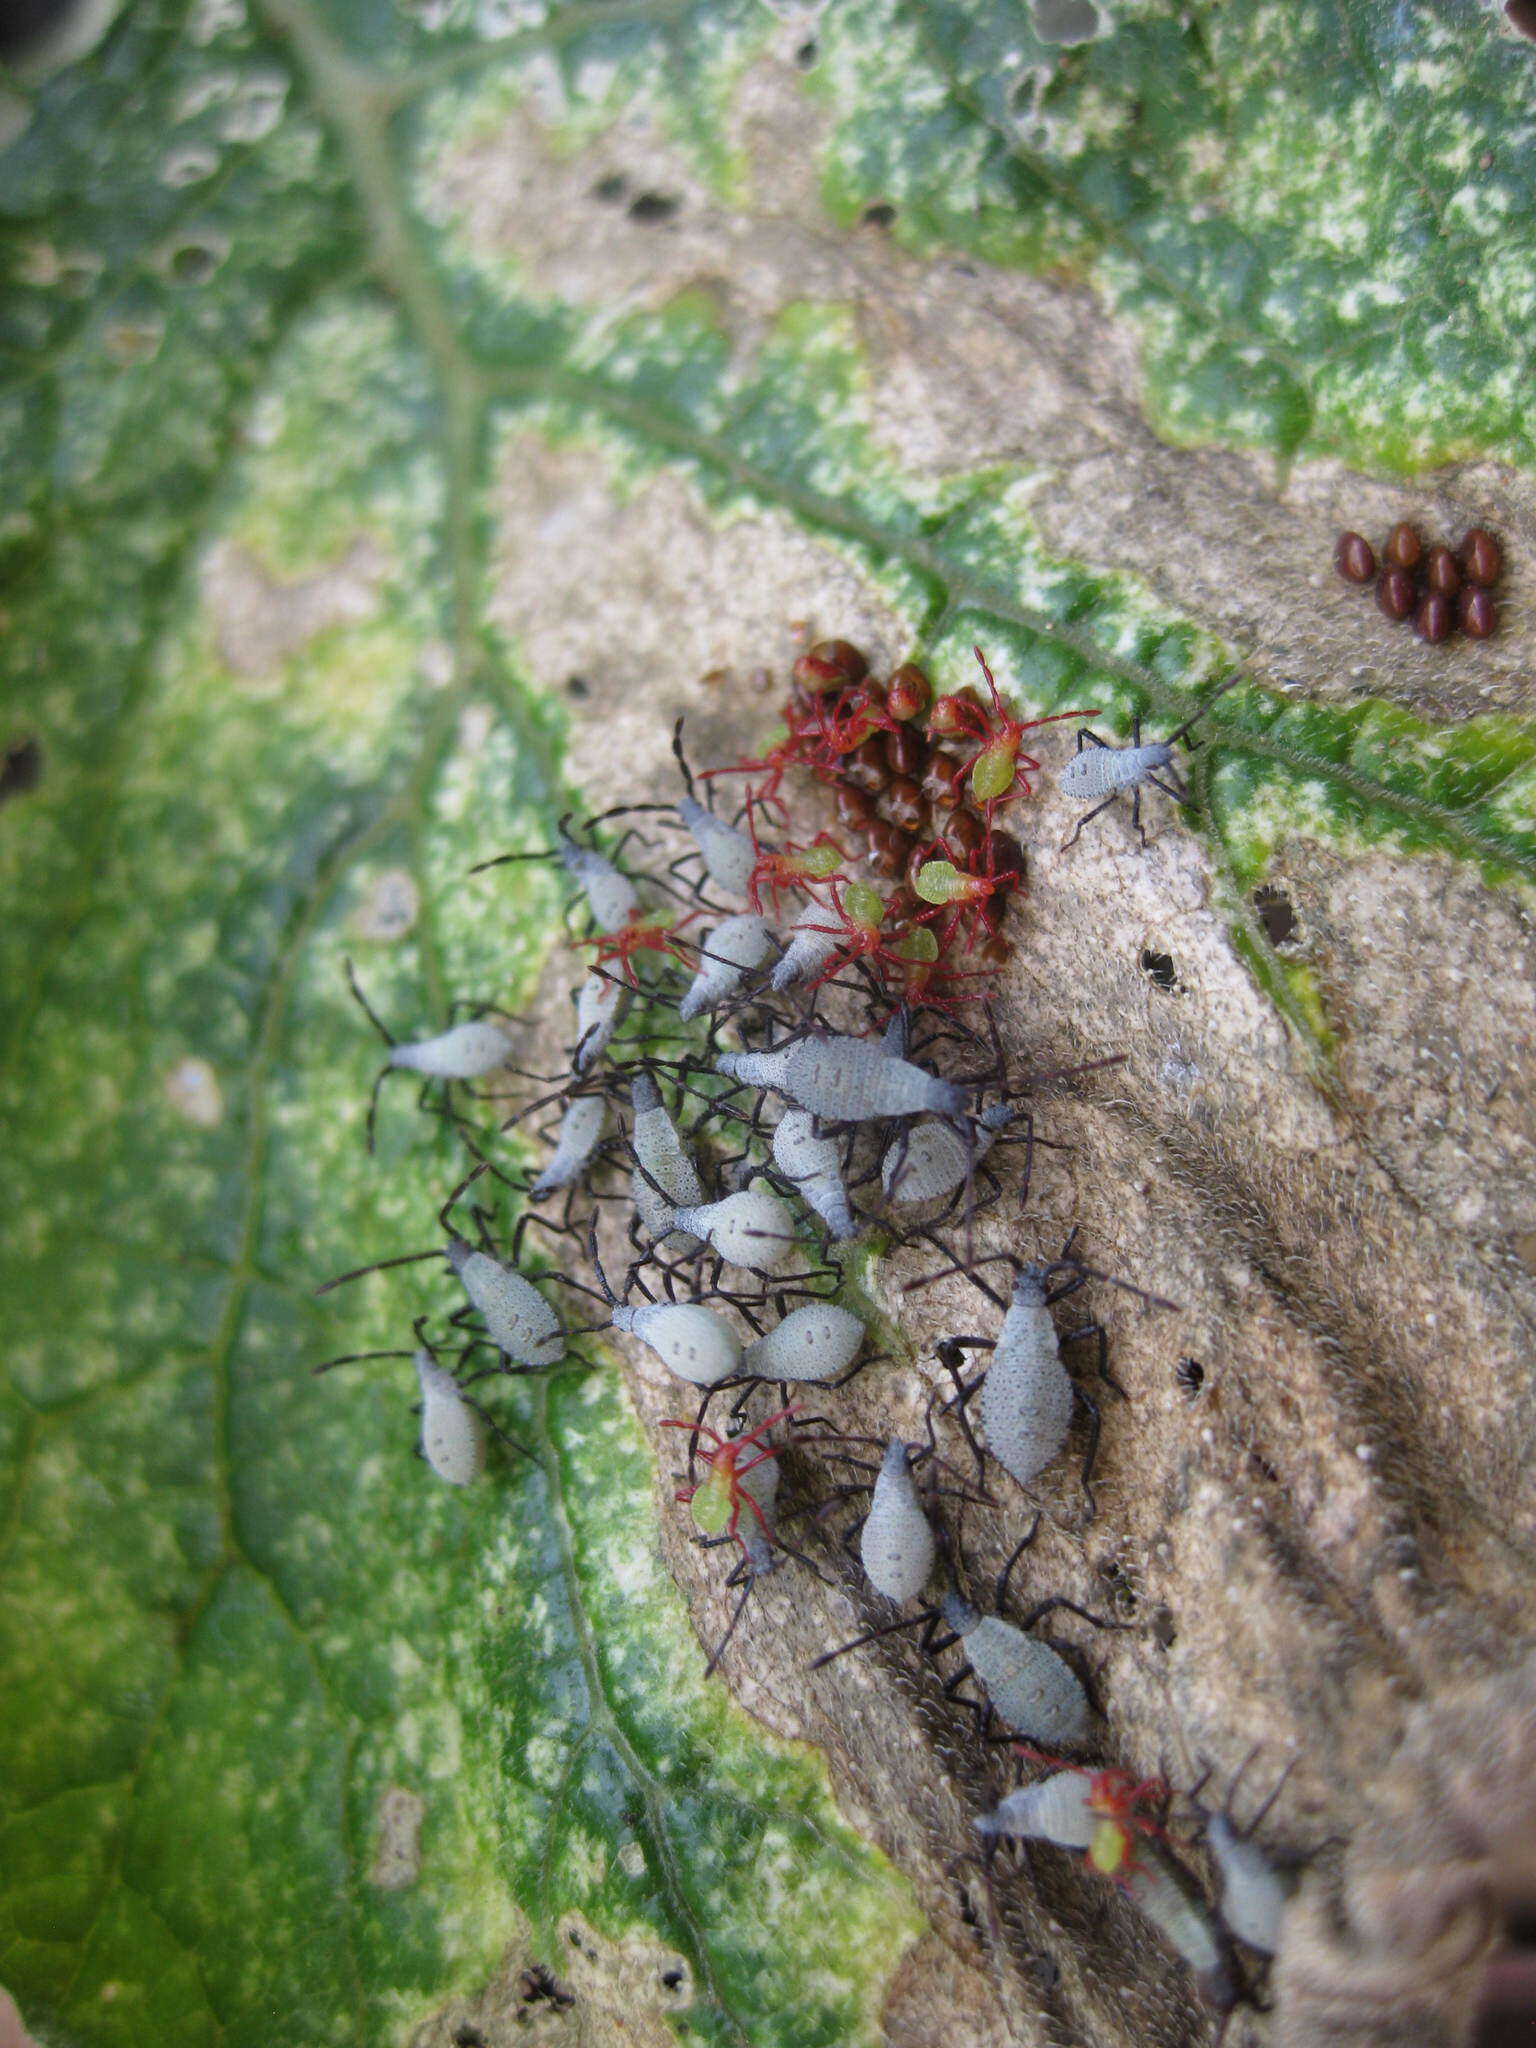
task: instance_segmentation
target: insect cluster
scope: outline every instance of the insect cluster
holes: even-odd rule
[[[1052,1774],[1005,1796],[975,1823],[989,1882],[1001,1881],[998,1844],[1034,1838],[1079,1851],[1141,1907],[1224,2006],[1244,1987],[1232,1937],[1260,1956],[1274,1949],[1274,1918],[1231,1908],[1244,1856],[1279,1884],[1250,1842],[1204,1829],[1229,1904],[1215,1910],[1169,1841],[1167,1788],[1089,1760],[1106,1740],[1082,1646],[1040,1632],[1070,1616],[1097,1630],[1128,1627],[1048,1590],[1016,1612],[1009,1585],[1045,1519],[1031,1491],[1080,1433],[1078,1526],[1092,1520],[1101,1409],[1066,1361],[1082,1357],[1111,1390],[1111,1327],[1094,1313],[1063,1329],[1057,1305],[1091,1292],[1167,1314],[1175,1305],[1083,1260],[1074,1230],[1054,1253],[1022,1258],[1016,1248],[1038,1137],[1031,1094],[1119,1062],[1116,1052],[1065,1073],[1019,1073],[1007,1058],[988,998],[991,977],[1014,943],[1008,915],[1025,890],[1026,850],[1013,828],[1042,765],[1024,750],[1025,735],[1055,720],[1014,717],[978,649],[984,687],[938,696],[910,661],[880,683],[857,648],[832,639],[796,661],[780,738],[759,756],[695,774],[674,731],[678,796],[561,825],[555,847],[486,861],[556,860],[570,881],[585,954],[562,1071],[528,1076],[514,1064],[525,1031],[491,1010],[409,1046],[396,1041],[351,984],[389,1050],[367,1113],[370,1144],[382,1079],[404,1069],[440,1093],[473,1161],[439,1211],[440,1242],[379,1263],[437,1260],[460,1297],[435,1336],[420,1318],[414,1340],[398,1354],[413,1360],[421,1396],[421,1457],[446,1484],[470,1485],[485,1468],[489,1433],[526,1456],[473,1390],[561,1365],[581,1338],[612,1327],[643,1348],[690,1402],[660,1425],[686,1458],[676,1494],[701,1545],[729,1547],[735,1604],[708,1666],[719,1664],[761,1579],[788,1564],[853,1593],[870,1625],[810,1668],[910,1631],[942,1697],[973,1715],[978,1742],[1013,1748]],[[980,1330],[953,1330],[935,1345],[916,1436],[855,1434],[836,1421],[837,1393],[894,1339],[857,1283],[862,1264],[891,1244],[903,1248],[909,1294],[951,1279],[974,1289]],[[1116,748],[1082,731],[1060,786],[1100,810],[1151,785],[1187,801],[1171,762],[1190,721],[1165,740]],[[1011,1512],[1017,1492],[1034,1510],[983,1605],[963,1534],[968,1504]],[[458,1112],[457,1092],[479,1082],[481,1099],[518,1099],[493,1142]],[[542,1118],[543,1164],[528,1172],[505,1135]]]
[[[1342,579],[1361,586],[1374,583],[1379,609],[1396,624],[1412,617],[1418,636],[1433,644],[1444,642],[1458,630],[1477,640],[1490,638],[1497,629],[1498,611],[1492,592],[1501,572],[1502,558],[1497,542],[1483,527],[1470,528],[1457,551],[1440,544],[1427,546],[1417,527],[1401,521],[1387,535],[1380,562],[1364,537],[1353,531],[1342,532],[1335,543],[1334,564]]]

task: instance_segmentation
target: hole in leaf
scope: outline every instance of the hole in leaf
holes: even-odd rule
[[[1165,990],[1175,990],[1178,986],[1178,977],[1171,955],[1144,948],[1140,956],[1140,966],[1155,985]]]
[[[220,261],[219,252],[206,244],[190,243],[177,248],[170,257],[167,268],[174,283],[191,286],[200,285],[208,281],[218,269]]]
[[[1260,921],[1270,942],[1277,947],[1290,941],[1297,933],[1298,921],[1290,899],[1284,890],[1270,885],[1263,885],[1254,891],[1252,900]]]
[[[681,1968],[674,1966],[662,1971],[660,1980],[664,1988],[670,1991],[676,1991],[682,1986],[684,1979],[684,1974]]]
[[[647,192],[639,195],[631,202],[627,210],[629,218],[639,224],[658,224],[671,219],[679,210],[680,202],[675,198],[661,193]]]
[[[1187,1399],[1194,1400],[1199,1394],[1205,1382],[1205,1369],[1196,1359],[1186,1357],[1180,1359],[1176,1368],[1176,1379]]]
[[[623,200],[629,188],[626,179],[621,173],[611,173],[600,179],[591,189],[591,195],[595,200],[607,204],[616,204]]]
[[[866,207],[860,217],[862,224],[879,228],[889,228],[895,220],[897,210],[894,205],[886,202],[877,202]]]
[[[31,793],[39,786],[43,775],[44,759],[41,745],[33,736],[25,736],[8,745],[0,757],[0,803]]]

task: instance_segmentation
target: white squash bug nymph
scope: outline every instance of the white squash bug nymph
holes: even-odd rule
[[[1139,716],[1133,719],[1131,745],[1116,748],[1085,727],[1077,732],[1077,752],[1055,778],[1063,793],[1077,801],[1098,802],[1081,817],[1063,845],[1063,852],[1075,843],[1085,825],[1124,793],[1132,794],[1132,821],[1145,848],[1148,840],[1140,819],[1141,790],[1150,783],[1185,807],[1194,808],[1189,792],[1172,768],[1175,746],[1239,678],[1233,677],[1224,682],[1198,711],[1160,742],[1141,743]]]
[[[705,1200],[703,1184],[695,1165],[685,1149],[652,1077],[642,1072],[631,1081],[632,1120],[631,1145],[636,1164],[631,1174],[631,1196],[642,1225],[660,1244],[684,1253],[697,1248],[698,1239],[677,1230],[670,1220],[675,1210],[700,1206]]]
[[[576,1018],[577,1036],[572,1058],[573,1071],[579,1075],[585,1073],[605,1051],[630,1002],[632,991],[618,979],[593,971],[583,982],[576,996]]]
[[[535,852],[502,855],[476,865],[469,873],[477,874],[499,866],[527,860],[536,861],[558,857],[573,880],[582,888],[596,930],[606,934],[616,933],[640,916],[641,902],[634,883],[606,857],[576,840],[567,829],[568,818],[561,818],[556,831],[560,843],[555,853]]]
[[[548,1162],[530,1186],[530,1197],[536,1199],[574,1185],[588,1166],[604,1133],[608,1117],[608,1100],[603,1094],[573,1096],[564,1112],[555,1151]]]
[[[533,1454],[498,1425],[477,1402],[468,1396],[454,1373],[440,1364],[424,1337],[425,1317],[415,1323],[417,1346],[413,1351],[390,1349],[350,1354],[327,1361],[312,1369],[317,1376],[345,1364],[383,1358],[410,1358],[416,1369],[420,1393],[419,1409],[421,1420],[419,1454],[432,1472],[446,1483],[458,1487],[470,1485],[485,1469],[487,1433],[493,1431],[504,1443],[526,1457]]]
[[[486,1454],[486,1425],[480,1412],[466,1400],[452,1374],[437,1364],[428,1350],[423,1347],[414,1354],[421,1395],[421,1453],[432,1470],[449,1485],[469,1485],[484,1470]]]
[[[819,903],[812,902],[801,911],[784,935],[788,942],[782,957],[776,964],[769,978],[770,987],[775,992],[780,992],[819,973],[838,949],[840,937],[837,931],[826,926],[827,912]]]
[[[1136,1295],[1147,1305],[1171,1309],[1173,1304],[1071,1258],[1075,1228],[1055,1261],[1017,1266],[1012,1292],[997,1339],[970,1337],[951,1339],[939,1347],[940,1361],[960,1380],[954,1360],[964,1348],[991,1349],[991,1362],[982,1376],[968,1386],[959,1381],[957,1403],[961,1411],[980,1387],[980,1418],[988,1452],[1022,1485],[1027,1486],[1058,1457],[1066,1443],[1076,1399],[1089,1415],[1089,1440],[1080,1477],[1090,1520],[1096,1511],[1091,1479],[1099,1441],[1100,1417],[1097,1404],[1075,1383],[1060,1359],[1062,1345],[1085,1337],[1096,1340],[1098,1377],[1124,1395],[1108,1368],[1107,1332],[1097,1319],[1066,1333],[1058,1332],[1050,1310],[1056,1302],[1077,1291],[1091,1277]],[[997,1261],[986,1260],[944,1271],[964,1270],[977,1288],[1002,1307],[999,1297],[977,1275],[977,1267]],[[1050,1282],[1056,1272],[1071,1276],[1054,1289]],[[1012,1255],[1002,1254],[999,1260],[1013,1265]]]
[[[839,1384],[853,1365],[865,1336],[864,1324],[849,1311],[830,1301],[811,1301],[791,1311],[774,1328],[742,1350],[740,1373],[756,1378],[811,1384]]]
[[[979,1816],[972,1825],[982,1835],[1044,1840],[1063,1847],[1088,1850],[1101,1821],[1092,1801],[1092,1778],[1086,1773],[1070,1769],[1057,1772],[1034,1784],[1022,1786],[1006,1796],[992,1812]]]
[[[746,913],[726,919],[712,930],[699,949],[700,964],[695,979],[679,1003],[678,1016],[685,1023],[706,1010],[712,1010],[738,987],[745,973],[759,966],[772,950],[774,943],[771,928],[765,918]]]
[[[860,1554],[866,1576],[878,1592],[899,1604],[920,1598],[931,1576],[936,1554],[936,1540],[913,1478],[907,1445],[897,1439],[886,1448],[860,1538]]]
[[[948,1593],[940,1604],[943,1619],[961,1641],[971,1670],[1000,1719],[1013,1730],[1051,1749],[1075,1749],[1087,1742],[1091,1707],[1081,1681],[1059,1653],[1021,1628],[995,1615],[984,1616],[956,1593]]]
[[[474,1249],[464,1239],[451,1239],[445,1256],[482,1320],[491,1343],[513,1365],[527,1371],[545,1370],[559,1364],[565,1352],[565,1340],[558,1315],[533,1284],[516,1270],[488,1253]]]
[[[363,993],[350,959],[344,963],[350,991],[390,1052],[373,1083],[366,1120],[367,1150],[373,1152],[379,1090],[390,1072],[404,1070],[421,1076],[427,1083],[438,1080],[448,1083],[478,1079],[493,1073],[510,1059],[515,1044],[504,1024],[484,1016],[456,1025],[426,1040],[399,1042],[382,1022]]]
[[[833,1140],[818,1133],[814,1116],[807,1110],[792,1107],[784,1112],[774,1129],[772,1143],[774,1162],[780,1174],[794,1185],[796,1191],[825,1224],[833,1240],[844,1240],[854,1235],[858,1228],[843,1181],[839,1148]]]
[[[596,1225],[594,1220],[589,1243],[594,1270],[610,1306],[612,1326],[638,1338],[678,1377],[703,1388],[712,1388],[739,1373],[742,1350],[740,1339],[725,1318],[701,1303],[647,1302],[635,1307],[624,1304],[613,1294],[596,1252]]]
[[[903,1058],[885,1054],[878,1045],[853,1037],[831,1034],[804,1036],[775,1051],[717,1055],[716,1070],[744,1084],[779,1091],[800,1107],[834,1124],[929,1113],[957,1116],[965,1109],[966,1093],[960,1084],[942,1080]]]
[[[729,1265],[764,1274],[780,1273],[793,1260],[798,1243],[791,1214],[781,1199],[761,1183],[713,1202],[672,1209],[659,1209],[656,1230],[661,1238],[679,1230],[707,1242],[718,1259]]]
[[[1230,1814],[1238,1786],[1256,1752],[1250,1754],[1229,1786],[1224,1809],[1203,1815],[1206,1844],[1221,1880],[1220,1914],[1225,1926],[1244,1943],[1267,1956],[1279,1950],[1281,1925],[1290,1897],[1290,1885],[1252,1839],[1282,1792],[1296,1761],[1292,1758],[1246,1829],[1239,1831]]]

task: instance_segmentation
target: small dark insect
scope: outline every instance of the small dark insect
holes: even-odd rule
[[[1157,987],[1167,990],[1173,990],[1178,986],[1177,973],[1171,956],[1145,948],[1140,955],[1140,966]]]
[[[1176,1370],[1176,1378],[1181,1390],[1189,1400],[1196,1399],[1203,1386],[1206,1372],[1200,1362],[1190,1357],[1180,1358]]]
[[[1436,546],[1429,551],[1423,571],[1424,583],[1430,593],[1453,598],[1461,588],[1462,577],[1454,556],[1448,547]]]
[[[1339,536],[1335,544],[1334,559],[1338,575],[1356,584],[1370,583],[1377,569],[1375,555],[1368,542],[1358,533],[1348,530]]]
[[[1271,885],[1261,885],[1253,894],[1253,903],[1261,924],[1272,945],[1279,946],[1296,936],[1298,924],[1293,905],[1284,891]]]
[[[1413,577],[1405,566],[1390,567],[1379,581],[1376,588],[1378,606],[1386,617],[1395,622],[1402,622],[1413,611],[1417,594]]]
[[[1432,644],[1439,644],[1449,637],[1455,626],[1455,612],[1451,598],[1433,590],[1420,604],[1415,621],[1415,630],[1422,639]]]
[[[1399,522],[1390,531],[1383,552],[1383,561],[1388,568],[1411,570],[1418,564],[1423,551],[1422,536],[1410,522]]]
[[[865,208],[861,216],[861,224],[881,228],[890,228],[896,217],[896,206],[883,202],[878,202]]]
[[[1497,607],[1487,589],[1473,587],[1462,591],[1458,602],[1458,617],[1462,630],[1470,637],[1481,640],[1492,636],[1497,626]]]
[[[1469,530],[1463,540],[1460,558],[1461,571],[1468,583],[1489,588],[1497,581],[1501,567],[1501,554],[1497,542],[1484,528],[1476,527]]]
[[[575,2003],[575,1993],[558,1979],[545,1965],[535,1963],[524,1970],[519,1977],[519,1991],[524,2004],[547,2002],[559,2008],[569,2007]]]

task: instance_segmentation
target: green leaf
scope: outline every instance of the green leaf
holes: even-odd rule
[[[387,1087],[374,1162],[360,1142],[375,1047],[344,989],[347,956],[394,1027],[427,1030],[455,996],[526,1004],[560,936],[557,880],[537,863],[465,879],[493,851],[543,845],[568,800],[558,665],[508,603],[507,477],[532,458],[580,463],[614,516],[665,478],[709,538],[759,520],[837,573],[948,686],[969,678],[973,640],[1032,714],[1093,705],[1112,731],[1188,718],[1237,663],[1214,629],[1115,564],[1071,559],[1034,514],[1038,469],[1017,453],[924,463],[892,433],[873,343],[881,292],[815,252],[852,247],[863,207],[893,203],[914,296],[952,252],[1088,280],[1142,345],[1150,416],[1170,436],[1404,467],[1490,449],[1529,465],[1530,162],[1510,137],[1532,56],[1471,8],[1125,8],[1092,44],[1047,46],[1018,9],[841,4],[807,38],[756,4],[372,5],[170,0],[128,8],[87,58],[6,88],[0,255],[4,741],[36,740],[43,776],[0,808],[8,1338],[0,1418],[0,1974],[40,2040],[97,2045],[295,2041],[389,2042],[523,1962],[626,1957],[642,2008],[700,2041],[873,2041],[892,1971],[922,1924],[906,1883],[834,1814],[821,1761],[758,1732],[713,1681],[656,1555],[653,1463],[612,1360],[524,1389],[503,1420],[528,1447],[461,1499],[413,1461],[405,1365],[310,1377],[326,1354],[395,1344],[423,1278],[312,1300],[323,1276],[425,1243],[462,1154]],[[1271,997],[1326,1057],[1327,1007],[1254,927],[1250,895],[1292,836],[1469,861],[1498,886],[1536,880],[1533,729],[1505,712],[1448,724],[1390,702],[1295,698],[1245,683],[1213,708],[1196,770],[1200,830],[1239,945]],[[816,214],[803,287],[755,301],[751,93],[769,74],[793,92]],[[598,254],[564,271],[528,224],[563,219],[638,131],[655,173],[580,215]],[[646,290],[674,205],[708,218],[710,241]],[[578,769],[606,741],[571,698]],[[735,659],[753,659],[731,590],[719,593]],[[512,181],[514,233],[478,215]],[[767,608],[796,617],[801,591],[781,578]]]

